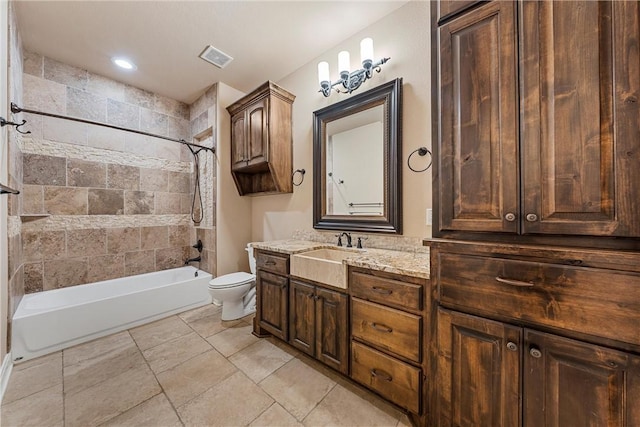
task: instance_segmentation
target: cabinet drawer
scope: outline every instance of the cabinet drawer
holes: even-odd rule
[[[439,283],[439,297],[441,304],[464,311],[490,316],[495,315],[551,327],[555,327],[638,345],[640,341],[640,274],[571,266],[469,255],[440,253],[437,260],[437,275]]]
[[[358,382],[377,392],[384,397],[398,405],[405,408],[414,413],[420,413],[421,379],[421,370],[359,343],[352,341],[352,364],[351,377]]]
[[[349,287],[352,295],[361,298],[400,308],[405,308],[415,310],[422,310],[422,286],[390,279],[375,276],[358,272],[351,272],[349,283]]]
[[[474,0],[439,0],[438,3],[438,21],[442,20],[442,18],[452,16],[464,10],[479,2],[480,1]]]
[[[421,337],[422,317],[355,298],[352,298],[352,314],[351,318],[352,336],[378,347],[416,362],[421,362]]]
[[[258,252],[256,259],[256,266],[261,269],[270,271],[276,273],[286,275],[288,274],[289,266],[288,267],[289,257],[286,255],[279,255],[268,253]]]

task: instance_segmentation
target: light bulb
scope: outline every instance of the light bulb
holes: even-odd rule
[[[361,41],[360,45],[361,55],[361,62],[364,63],[368,61],[374,62],[373,61],[373,42],[372,38],[366,38]]]
[[[324,61],[323,61],[319,63],[318,64],[318,75],[319,83],[321,84],[324,82],[329,82],[330,80],[329,66],[328,62]]]
[[[338,55],[338,66],[339,72],[342,76],[343,73],[349,74],[350,72],[350,56],[348,51],[341,51]]]

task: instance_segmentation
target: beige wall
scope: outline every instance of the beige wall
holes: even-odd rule
[[[430,75],[430,41],[429,2],[418,1],[409,3],[370,27],[358,33],[276,83],[297,96],[293,106],[293,144],[294,156],[293,169],[305,168],[307,172],[303,185],[294,188],[293,194],[258,197],[252,198],[252,240],[267,240],[289,238],[297,231],[313,232],[312,223],[313,166],[312,143],[312,119],[313,111],[344,99],[351,95],[333,93],[328,99],[318,93],[317,62],[324,60],[329,62],[333,79],[337,75],[337,53],[342,50],[350,50],[353,68],[359,57],[359,41],[366,36],[373,37],[376,60],[384,56],[392,59],[382,67],[382,71],[364,84],[354,95],[399,77],[403,77],[403,147],[402,151],[403,175],[403,210],[404,236],[415,238],[431,237],[431,229],[425,225],[425,210],[431,206],[431,172],[417,173],[411,172],[406,165],[407,155],[420,146],[431,148]],[[426,158],[419,158],[414,167],[424,167]],[[411,241],[419,242],[418,238]]]
[[[218,87],[218,105],[217,162],[217,193],[220,201],[217,205],[217,221],[216,225],[218,250],[217,255],[217,274],[221,275],[239,271],[249,271],[247,254],[244,250],[247,243],[251,241],[251,217],[252,201],[251,197],[243,197],[239,195],[231,174],[230,116],[225,108],[246,94],[219,82]]]

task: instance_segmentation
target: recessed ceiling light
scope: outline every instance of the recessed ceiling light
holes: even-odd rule
[[[138,68],[130,61],[124,58],[117,57],[113,57],[115,58],[112,58],[112,62],[121,68],[128,70],[134,70]]]

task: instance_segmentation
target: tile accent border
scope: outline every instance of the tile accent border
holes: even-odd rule
[[[41,139],[27,138],[23,138],[22,145],[22,150],[24,154],[33,154],[46,155],[56,157],[65,157],[71,159],[90,161],[148,168],[153,169],[159,169],[167,171],[191,173],[193,167],[191,162],[180,162],[125,152],[97,148],[67,143],[50,141]]]
[[[187,226],[191,225],[190,215],[186,214],[179,214],[175,215],[57,215],[29,222],[22,224],[22,232],[41,231],[48,231],[82,229],[109,228],[136,227],[167,226],[183,225]]]

